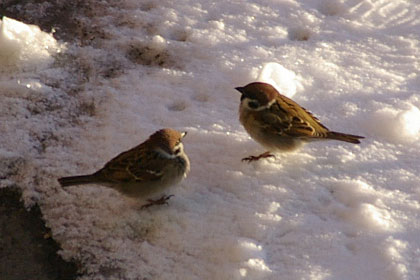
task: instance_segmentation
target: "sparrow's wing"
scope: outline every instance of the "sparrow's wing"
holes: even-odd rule
[[[284,96],[280,96],[272,106],[260,114],[261,118],[260,123],[265,123],[265,128],[272,133],[293,137],[313,137],[317,138],[326,136],[329,130],[325,126],[320,123],[320,121],[304,108],[302,107],[292,100]]]
[[[154,159],[152,155],[153,151],[148,151],[145,146],[142,144],[140,145],[120,154],[107,163],[100,171],[108,180],[117,182],[144,181],[150,181],[159,180],[163,174],[158,165],[159,162]]]

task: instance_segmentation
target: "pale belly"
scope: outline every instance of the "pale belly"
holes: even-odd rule
[[[163,171],[164,175],[160,180],[144,182],[139,181],[135,182],[125,183],[112,186],[114,188],[128,196],[141,198],[146,199],[162,195],[167,191],[167,189],[178,184],[178,183],[184,179],[189,171],[189,159],[185,157],[183,164],[174,164],[168,167]]]

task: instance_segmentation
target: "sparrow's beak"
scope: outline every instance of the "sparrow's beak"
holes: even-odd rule
[[[244,93],[244,87],[236,87],[235,89],[240,92],[243,93]]]
[[[181,133],[181,138],[184,138],[187,134],[187,132],[185,131]]]

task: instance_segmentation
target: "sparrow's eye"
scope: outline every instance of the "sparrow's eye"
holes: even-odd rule
[[[178,155],[181,151],[181,149],[179,148],[175,150],[175,155]]]
[[[259,103],[256,101],[249,101],[248,104],[249,108],[253,109],[257,109],[259,107]]]

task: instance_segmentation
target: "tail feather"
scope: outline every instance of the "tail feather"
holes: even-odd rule
[[[62,187],[85,184],[93,184],[99,182],[93,174],[90,175],[83,175],[77,176],[63,177],[58,179],[58,181]]]
[[[359,139],[362,139],[366,137],[354,135],[337,132],[331,131],[327,133],[327,138],[330,139],[336,140],[343,141],[355,144],[359,144],[360,143]]]

